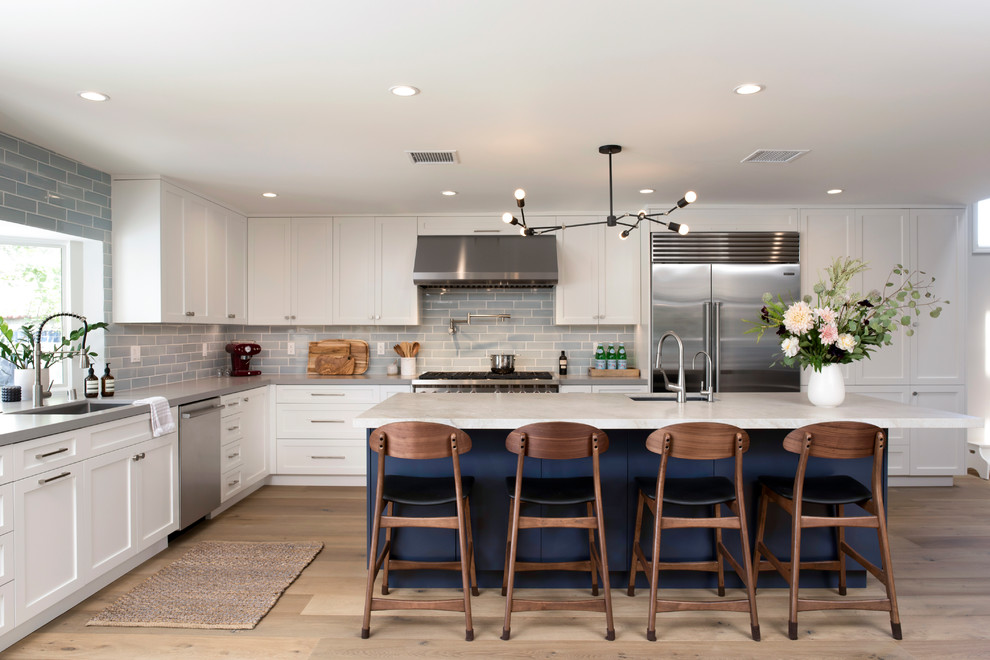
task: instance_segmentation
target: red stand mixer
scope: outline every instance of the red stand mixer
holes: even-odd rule
[[[231,376],[254,376],[263,373],[259,370],[250,370],[250,359],[260,352],[261,348],[259,344],[250,342],[235,342],[228,343],[225,347],[226,352],[231,355]]]

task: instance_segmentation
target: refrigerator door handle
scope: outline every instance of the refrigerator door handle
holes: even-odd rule
[[[711,304],[713,309],[712,318],[712,350],[709,352],[711,356],[714,386],[712,391],[720,392],[720,382],[721,334],[721,325],[720,321],[721,314],[722,302],[716,301]]]
[[[712,335],[711,318],[711,302],[702,302],[703,334],[703,350],[711,356],[711,339]]]

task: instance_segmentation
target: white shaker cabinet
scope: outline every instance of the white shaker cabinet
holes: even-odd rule
[[[304,324],[323,325],[331,322],[330,306],[332,283],[332,218],[251,218],[248,222],[248,318],[251,325],[283,325]]]
[[[412,273],[416,247],[417,223],[415,218],[391,217],[385,218],[355,217],[336,217],[334,221],[334,280],[337,284],[333,291],[333,323],[340,325],[416,325],[419,321],[419,291],[413,283]]]
[[[268,430],[268,387],[263,387],[252,390],[225,395],[221,399],[222,410],[221,417],[221,497],[224,502],[269,475],[267,428]]]
[[[84,471],[81,463],[75,463],[14,482],[15,506],[14,538],[15,566],[15,621],[22,622],[41,612],[82,586],[85,581],[85,568],[82,553],[87,544],[85,514],[82,504],[84,499]]]
[[[610,228],[603,225],[560,230],[557,234],[559,280],[555,292],[555,316],[557,324],[633,325],[640,323],[640,243],[634,236],[625,241],[619,238],[622,227]],[[573,217],[557,217],[554,222],[563,225],[594,221],[596,217],[577,216]]]
[[[227,254],[226,263],[226,276],[225,317],[227,323],[247,323],[247,217],[232,213],[227,213],[225,226]]]
[[[419,235],[471,235],[475,236],[492,235],[519,235],[519,227],[504,223],[499,216],[481,217],[431,216],[422,216],[417,218]],[[542,224],[538,222],[534,224]]]
[[[113,287],[114,321],[126,323],[221,323],[226,322],[228,294],[244,284],[231,280],[227,265],[229,240],[243,240],[230,234],[237,232],[243,217],[203,197],[159,178],[116,177],[113,182]]]

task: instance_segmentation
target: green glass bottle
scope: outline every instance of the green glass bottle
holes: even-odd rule
[[[610,343],[607,354],[607,369],[613,370],[617,368],[617,357],[615,348],[614,344]]]
[[[620,343],[617,352],[617,369],[627,369],[627,364],[628,364],[626,351],[624,347],[624,343]]]
[[[607,361],[605,349],[603,344],[599,343],[595,354],[594,365],[596,369],[600,369],[602,370],[606,369],[607,364],[606,363]]]

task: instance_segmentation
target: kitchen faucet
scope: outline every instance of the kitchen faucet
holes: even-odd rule
[[[692,369],[696,368],[696,361],[698,356],[704,356],[705,376],[699,394],[706,396],[708,402],[714,402],[713,365],[711,357],[707,351],[700,351],[696,353],[692,362]]]
[[[81,354],[85,360],[87,366],[89,366],[89,361],[86,349],[86,339],[88,332],[88,323],[85,317],[77,314],[63,312],[51,315],[44,319],[38,326],[35,339],[34,352],[35,383],[32,391],[34,404],[42,407],[44,399],[43,389],[41,381],[41,338],[43,328],[47,322],[54,318],[65,316],[76,318],[82,321],[84,328],[82,340],[82,350]]]
[[[684,403],[686,400],[686,395],[684,365],[684,349],[682,339],[673,331],[667,331],[662,336],[658,344],[656,365],[655,366],[660,372],[663,377],[666,390],[671,391],[676,393],[676,399],[678,403]],[[662,367],[662,351],[663,343],[669,336],[675,339],[678,349],[678,384],[672,385]]]
[[[497,322],[511,318],[511,314],[474,314],[468,313],[465,320],[451,318],[448,329],[448,333],[452,335],[456,333],[456,324],[465,324],[470,325],[472,318],[494,318]]]

